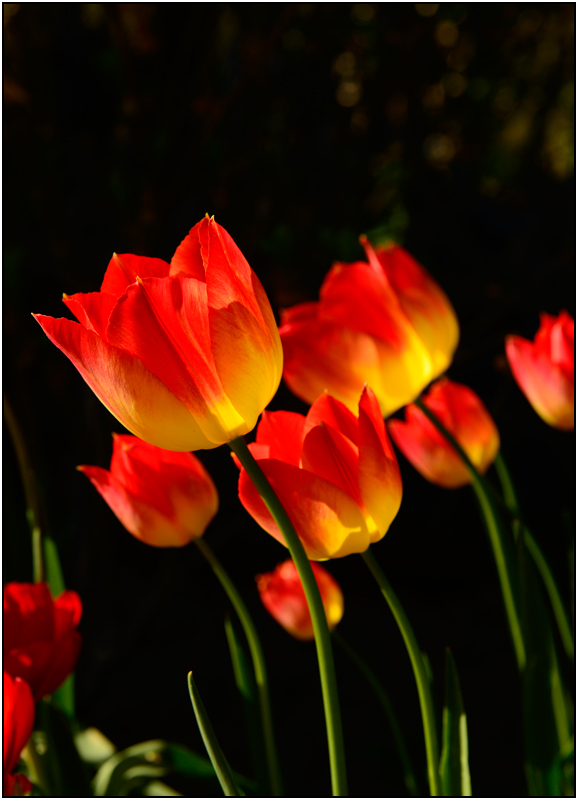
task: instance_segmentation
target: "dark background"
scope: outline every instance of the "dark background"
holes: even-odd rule
[[[4,4],[5,157],[4,226],[4,386],[25,432],[41,486],[51,532],[59,546],[67,584],[82,595],[84,645],[77,672],[77,707],[81,721],[99,727],[119,748],[157,736],[176,740],[204,752],[187,695],[186,672],[192,668],[224,750],[234,768],[250,772],[242,709],[235,690],[223,627],[225,596],[195,548],[163,552],[143,545],[127,534],[87,480],[73,468],[80,463],[109,466],[112,431],[122,429],[32,319],[30,311],[63,317],[62,294],[98,290],[113,250],[169,259],[188,230],[208,211],[229,231],[266,287],[274,310],[315,297],[332,261],[362,258],[358,234],[397,239],[427,268],[451,297],[461,324],[461,340],[449,376],[474,388],[496,420],[533,532],[553,563],[565,596],[571,596],[566,544],[572,536],[574,499],[573,436],[551,429],[539,419],[512,380],[503,353],[507,333],[534,337],[540,311],[556,314],[564,307],[574,316],[574,4],[184,4]],[[452,646],[460,673],[469,726],[473,792],[479,796],[524,794],[519,689],[496,573],[471,490],[446,491],[428,484],[402,459],[404,503],[388,534],[374,551],[398,592],[432,665],[437,701],[442,702],[444,646]],[[270,672],[278,740],[289,795],[328,795],[330,786],[314,645],[295,642],[268,617],[257,596],[253,575],[273,568],[287,553],[252,521],[236,499],[236,470],[226,448],[199,453],[218,486],[222,508],[205,535],[247,600],[262,634]],[[360,558],[354,556],[327,564],[344,589],[346,610],[339,632],[368,657],[390,694],[425,786],[425,759],[416,687],[400,634]],[[337,651],[351,795],[404,795],[404,789],[391,736],[367,687]],[[31,580],[31,564],[23,496],[12,446],[5,437],[4,580]],[[307,412],[283,384],[270,407]],[[170,782],[188,795],[195,786]]]

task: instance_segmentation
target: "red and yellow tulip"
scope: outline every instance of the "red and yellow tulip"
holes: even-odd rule
[[[500,448],[499,434],[495,424],[480,398],[466,386],[443,378],[432,386],[423,401],[460,445],[479,472],[483,475],[494,460]],[[456,488],[471,482],[471,478],[461,458],[443,436],[418,407],[412,404],[405,407],[405,422],[400,420],[390,420],[387,425],[391,437],[396,445],[422,476],[431,482],[446,488]]]
[[[280,332],[284,353],[284,377],[290,389],[303,400],[311,404],[326,390],[354,412],[363,386],[367,382],[375,392],[383,415],[387,416],[417,397],[426,385],[445,371],[451,362],[459,337],[457,317],[446,295],[426,271],[402,247],[391,245],[374,248],[362,237],[368,261],[334,265],[326,277],[321,289],[319,302],[300,303],[282,313]]]
[[[575,393],[574,383],[575,369],[574,346],[574,321],[565,310],[557,317],[542,313],[540,317],[540,326],[533,342],[518,336],[508,336],[506,340],[506,353],[511,370],[517,383],[534,409],[545,422],[554,427],[563,430],[573,430]]]
[[[4,670],[3,689],[4,712],[3,717],[3,796],[26,796],[32,789],[32,785],[26,776],[18,774],[12,774],[18,763],[21,752],[27,743],[32,733],[35,715],[34,700],[29,686],[24,680],[18,677],[14,678]]]
[[[51,341],[66,354],[101,401],[126,428],[144,440],[163,448],[178,451],[213,448],[252,430],[260,414],[277,390],[282,370],[282,350],[274,316],[262,286],[228,233],[208,216],[195,225],[177,249],[170,264],[162,260],[131,255],[113,255],[99,292],[64,296],[64,302],[80,322],[34,315]]]
[[[289,559],[279,565],[271,572],[257,576],[257,586],[263,604],[272,617],[295,638],[305,641],[314,639],[314,630],[304,590],[297,570],[293,561]],[[333,630],[343,617],[344,605],[343,594],[339,585],[329,572],[318,564],[312,561],[311,565],[323,604],[329,630]]]
[[[248,446],[286,510],[301,540],[309,560],[322,560],[362,552],[385,535],[400,506],[402,493],[401,479],[396,458],[386,432],[378,403],[371,389],[367,386],[363,391],[356,416],[341,402],[323,393],[312,406],[307,416],[291,412],[265,412],[258,427],[256,441]],[[284,545],[283,536],[247,474],[242,468],[239,481],[239,496],[246,509],[263,528]]]
[[[147,544],[159,547],[180,547],[201,536],[218,510],[218,495],[212,479],[200,461],[191,453],[173,452],[156,447],[130,435],[114,435],[113,453],[109,471],[95,466],[82,466],[78,468],[88,477],[123,525],[135,537]]]
[[[3,641],[4,657],[4,668],[13,678],[20,677],[26,681],[32,691],[35,701],[55,691],[74,670],[81,646],[81,635],[76,631],[82,612],[82,605],[77,592],[66,590],[54,600],[46,583],[33,584],[12,582],[4,586],[4,637]]]

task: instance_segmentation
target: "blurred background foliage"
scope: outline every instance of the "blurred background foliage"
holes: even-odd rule
[[[512,381],[502,347],[507,332],[534,337],[540,311],[574,313],[574,5],[561,3],[335,4],[107,4],[6,4],[4,9],[4,387],[25,432],[46,504],[47,524],[61,551],[66,583],[82,596],[84,647],[77,673],[78,714],[121,747],[162,736],[204,751],[188,701],[186,674],[192,668],[227,757],[237,771],[247,767],[248,751],[223,628],[225,597],[196,551],[157,551],[131,539],[75,466],[81,463],[109,466],[112,430],[121,430],[62,354],[44,337],[29,312],[63,316],[60,294],[97,290],[113,250],[169,258],[190,227],[209,211],[229,231],[264,284],[275,310],[315,297],[332,261],[362,258],[358,235],[397,239],[436,277],[456,307],[461,325],[461,342],[449,375],[477,390],[496,420],[529,517],[567,596],[573,595],[567,546],[573,535],[573,436],[546,428]],[[441,704],[444,645],[451,645],[459,667],[470,732],[470,762],[474,794],[524,794],[519,687],[492,559],[468,489],[449,493],[427,484],[403,461],[404,499],[399,516],[376,552],[429,654]],[[265,641],[288,794],[325,795],[329,789],[323,718],[313,646],[294,642],[268,618],[257,597],[253,575],[274,568],[286,552],[251,521],[236,499],[236,470],[225,448],[200,454],[221,491],[221,510],[206,534],[252,608]],[[328,564],[345,591],[346,615],[339,629],[378,669],[398,711],[416,763],[425,765],[417,695],[400,635],[358,558]],[[337,653],[352,795],[405,793],[390,735],[353,668]],[[4,580],[31,580],[30,545],[12,443],[5,437]],[[270,407],[306,411],[283,385]],[[388,780],[376,785],[376,764]],[[173,784],[187,794],[194,786]]]

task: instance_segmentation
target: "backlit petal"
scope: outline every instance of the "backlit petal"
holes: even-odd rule
[[[35,315],[37,320],[50,340],[65,353],[76,367],[86,382],[112,414],[129,430],[146,441],[167,449],[179,450],[210,449],[218,444],[208,439],[183,403],[154,375],[135,357],[123,350],[108,343],[94,333],[71,321]]]
[[[268,449],[266,457],[275,459],[298,467],[300,465],[301,451],[305,419],[300,413],[282,411],[272,412],[264,411],[257,430],[256,441],[258,445],[266,445]],[[257,457],[256,453],[252,451],[254,456]]]
[[[345,405],[325,391],[312,405],[307,415],[303,432],[303,439],[312,428],[321,423],[328,425],[339,431],[344,435],[348,437],[353,444],[358,445],[358,419]]]
[[[259,464],[287,512],[298,533],[310,560],[323,560],[347,555],[354,552],[364,552],[370,544],[370,538],[363,515],[354,501],[344,492],[325,480],[305,470],[273,460],[261,460]],[[284,544],[282,535],[258,493],[243,469],[239,481],[239,495],[244,506],[259,524],[279,541]]]
[[[359,452],[357,447],[347,437],[331,426],[322,423],[311,429],[304,439],[302,451],[302,467],[335,485],[350,496],[358,506],[362,506],[362,501],[357,482],[357,472]]]
[[[150,277],[166,277],[169,273],[169,264],[161,259],[127,254],[119,255],[115,253],[109,263],[100,291],[112,295],[117,298],[125,291],[128,286],[136,281],[138,276],[142,279]]]
[[[102,292],[95,292],[83,294],[79,293],[71,296],[63,295],[63,301],[76,317],[81,324],[88,330],[92,330],[102,338],[104,338],[110,315],[117,301],[113,295]]]

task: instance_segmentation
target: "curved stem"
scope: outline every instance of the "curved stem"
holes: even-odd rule
[[[509,548],[511,549],[511,542],[503,527],[503,522],[493,500],[492,492],[467,455],[457,441],[419,397],[414,402],[418,407],[453,447],[464,463],[472,480],[472,485],[482,512],[488,533],[497,569],[507,616],[519,670],[523,670],[526,664],[526,655],[521,620],[514,583],[517,574]]]
[[[550,600],[564,648],[570,660],[574,660],[575,654],[574,640],[571,627],[564,604],[551,569],[541,549],[522,519],[518,499],[509,471],[501,453],[497,454],[494,464],[503,490],[504,500],[513,517],[513,524],[517,523],[522,530],[526,547],[539,572]]]
[[[334,663],[330,637],[324,610],[315,578],[302,544],[287,514],[257,462],[252,455],[243,438],[239,437],[229,443],[269,510],[283,535],[286,544],[297,569],[303,586],[312,620],[317,651],[327,731],[332,788],[333,796],[347,796],[347,781],[342,727]]]
[[[35,583],[43,582],[45,578],[45,568],[44,561],[41,522],[41,510],[35,474],[30,461],[23,434],[13,410],[6,396],[4,394],[3,403],[4,417],[12,439],[16,454],[24,488],[26,504],[26,515],[31,532],[32,540],[33,577]]]
[[[266,754],[271,792],[273,797],[282,797],[282,790],[279,765],[275,743],[267,674],[264,656],[258,633],[244,601],[221,564],[203,537],[192,540],[210,565],[237,613],[246,636],[252,658],[259,701],[260,714]]]
[[[434,709],[430,686],[423,658],[411,625],[400,602],[372,552],[370,547],[366,552],[361,555],[380,588],[394,616],[405,643],[412,666],[417,687],[421,711],[424,734],[430,791],[431,796],[441,796],[442,792],[439,772],[439,751]]]
[[[397,717],[386,692],[372,669],[360,655],[335,629],[331,634],[333,639],[357,667],[373,690],[388,720],[398,752],[404,774],[404,780],[408,793],[412,796],[416,797],[420,796],[411,761],[400,725]]]

